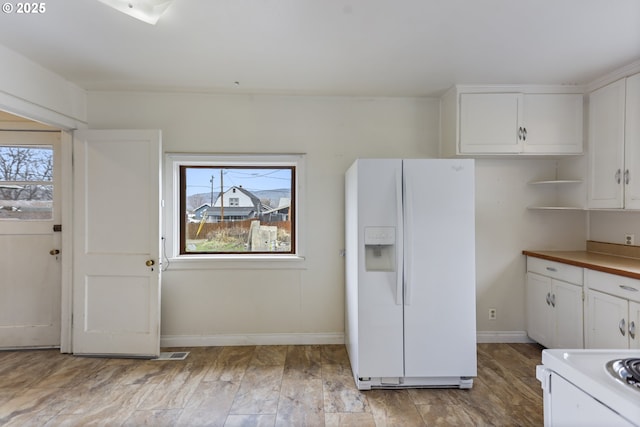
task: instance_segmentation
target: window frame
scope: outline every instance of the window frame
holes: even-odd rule
[[[253,163],[249,165],[232,165],[215,163],[211,164],[186,165],[184,164],[179,165],[180,173],[180,206],[179,210],[180,219],[179,224],[180,230],[180,236],[179,251],[180,255],[219,255],[232,254],[236,255],[257,254],[295,254],[296,217],[295,210],[296,166],[287,164],[287,165],[278,164],[278,166],[258,166]],[[199,169],[242,170],[272,170],[277,169],[290,171],[291,178],[290,185],[290,195],[289,218],[291,225],[291,235],[290,250],[285,252],[273,251],[246,251],[188,252],[186,248],[187,228],[187,186],[188,188],[187,175],[188,169]],[[227,219],[234,223],[239,217],[231,216]],[[232,186],[228,189],[236,193],[236,187]],[[235,200],[239,202],[239,198],[230,198],[230,200]],[[223,200],[226,190],[221,196]],[[227,207],[234,207],[230,203]],[[225,222],[224,217],[221,222]]]
[[[53,224],[60,224],[62,215],[62,201],[61,197],[62,179],[62,154],[61,135],[60,131],[4,131],[0,133],[0,145],[5,146],[24,147],[31,146],[35,148],[40,147],[51,147],[53,156],[53,173],[51,181],[31,181],[30,184],[38,184],[45,183],[52,186],[53,188],[51,217],[46,219],[0,219],[0,234],[6,235],[21,234],[38,234],[49,233]]]
[[[163,249],[164,255],[172,264],[174,268],[187,268],[191,266],[200,265],[205,268],[215,262],[218,269],[221,261],[229,261],[234,266],[243,261],[299,261],[304,260],[304,236],[302,232],[304,223],[305,167],[305,154],[220,154],[198,153],[166,153],[166,185],[169,204],[169,209],[165,211],[165,232],[163,236]],[[281,253],[273,252],[203,253],[181,253],[181,223],[183,216],[180,211],[183,207],[182,191],[184,191],[181,173],[182,166],[222,167],[226,166],[241,167],[259,167],[276,169],[286,167],[294,167],[293,187],[291,196],[292,210],[295,216],[295,220],[292,224],[292,252]]]

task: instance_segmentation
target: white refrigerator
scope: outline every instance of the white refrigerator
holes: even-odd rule
[[[477,372],[476,344],[474,159],[357,159],[346,173],[346,223],[346,316],[345,340],[356,384],[361,391],[373,388],[432,387],[471,388]]]

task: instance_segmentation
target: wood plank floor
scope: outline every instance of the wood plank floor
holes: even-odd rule
[[[431,389],[358,391],[353,382],[345,347],[340,345],[209,347],[173,349],[191,351],[185,361],[155,361],[72,357],[53,350],[0,352],[0,426],[80,426],[93,425],[116,426],[464,426],[539,426],[543,425],[541,388],[535,377],[535,366],[541,362],[541,347],[534,344],[478,344],[478,375],[471,390]]]

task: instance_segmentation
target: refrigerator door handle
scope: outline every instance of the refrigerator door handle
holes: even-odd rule
[[[410,305],[411,303],[412,272],[413,262],[413,238],[412,234],[413,220],[413,185],[411,180],[408,176],[404,176],[404,220],[403,241],[404,263],[403,267],[404,273],[404,293],[405,305]]]
[[[402,170],[401,168],[396,171],[395,180],[396,178],[396,215],[397,221],[396,244],[396,293],[395,297],[396,301],[396,305],[403,305],[403,296],[402,292],[403,286],[403,199]]]

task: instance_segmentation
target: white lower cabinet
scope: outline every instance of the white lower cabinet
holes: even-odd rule
[[[586,348],[625,349],[640,349],[640,339],[638,335],[640,324],[640,280],[633,279],[592,270],[586,270],[585,279],[588,289],[586,299]]]
[[[583,268],[536,258],[527,257],[526,304],[527,333],[530,338],[548,348],[584,348],[583,333]]]

